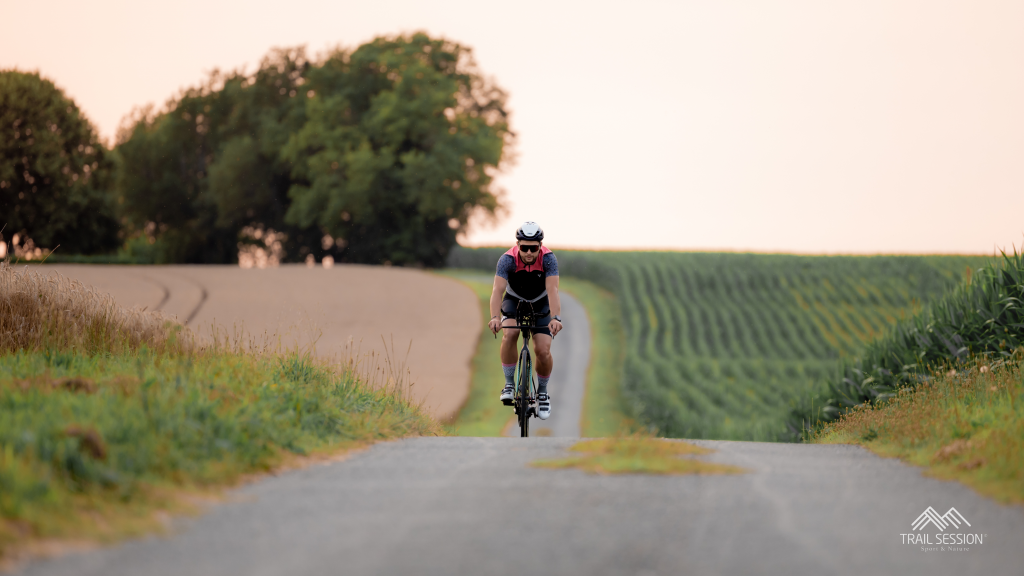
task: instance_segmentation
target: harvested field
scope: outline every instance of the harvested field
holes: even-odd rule
[[[409,349],[406,364],[412,375],[412,398],[421,402],[431,415],[444,421],[453,418],[469,394],[470,364],[477,343],[482,321],[476,297],[469,288],[451,279],[411,269],[350,265],[338,265],[330,269],[292,265],[263,269],[243,269],[233,266],[186,265],[158,266],[68,265],[41,265],[41,272],[56,272],[107,292],[122,306],[146,306],[177,318],[201,335],[209,335],[214,324],[231,331],[243,329],[259,342],[265,338],[286,347],[308,345],[315,340],[318,356],[341,355],[350,341],[363,352],[385,353],[384,339],[401,362]]]

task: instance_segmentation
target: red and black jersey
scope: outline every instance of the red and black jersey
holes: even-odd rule
[[[538,257],[531,264],[527,264],[521,259],[518,244],[503,254],[498,263],[496,275],[508,281],[507,293],[516,298],[530,302],[538,300],[546,295],[546,277],[559,275],[556,257],[551,250],[546,247],[542,246]]]

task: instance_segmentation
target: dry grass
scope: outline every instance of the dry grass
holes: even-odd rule
[[[745,473],[743,469],[733,466],[680,457],[710,454],[713,450],[680,441],[661,439],[634,435],[624,437],[593,439],[577,443],[570,450],[584,454],[561,459],[536,461],[533,466],[547,468],[577,468],[591,473],[608,474],[730,474]]]
[[[55,273],[47,275],[16,268],[4,261],[0,266],[0,354],[22,350],[81,351],[91,353],[102,351],[115,353],[134,350],[144,346],[157,350],[187,347],[191,342],[180,326],[161,314],[140,308],[127,309],[117,305],[111,296],[97,292],[94,288]]]
[[[1009,360],[995,363],[983,358],[952,368],[948,366],[936,372],[926,384],[900,390],[889,402],[873,405],[861,405],[819,431],[811,440],[820,443],[850,443],[863,445],[879,455],[894,457],[927,468],[928,474],[939,478],[957,480],[1003,502],[1024,502],[1024,352],[1019,349]]]

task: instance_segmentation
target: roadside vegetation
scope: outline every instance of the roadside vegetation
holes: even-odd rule
[[[531,465],[541,468],[576,468],[590,473],[605,474],[739,474],[747,471],[739,467],[697,460],[691,457],[712,454],[714,450],[679,441],[666,440],[639,435],[584,440],[569,449],[582,455],[556,459],[535,461]]]
[[[912,317],[898,323],[883,337],[871,343],[860,358],[843,362],[826,388],[809,402],[825,397],[823,401],[801,407],[792,416],[810,441],[824,443],[854,443],[863,445],[879,454],[896,457],[926,468],[931,476],[962,481],[980,492],[1006,502],[1024,502],[1024,408],[1021,397],[1024,387],[1024,254],[1014,254],[976,272],[948,294]]]
[[[484,326],[481,331],[479,342],[472,361],[470,393],[452,425],[452,430],[455,435],[473,437],[498,437],[513,417],[511,409],[501,404],[497,397],[504,383],[504,377],[499,365],[500,340],[493,335]],[[478,297],[481,308],[481,324],[490,317],[489,306],[489,298],[492,290],[493,272],[489,277],[484,271],[442,270],[441,274],[456,279],[471,288]]]
[[[882,456],[895,457],[925,468],[930,476],[963,482],[981,493],[1005,502],[1024,503],[1024,349],[1009,357],[976,358],[968,362],[942,366],[916,387],[902,387],[888,400],[858,406],[816,431],[811,438],[811,442],[860,444]]]
[[[912,316],[901,321],[869,344],[859,357],[844,359],[828,381],[794,409],[790,416],[790,428],[796,433],[805,433],[861,404],[883,402],[894,396],[902,388],[916,386],[929,381],[931,371],[949,365],[955,367],[978,358],[996,363],[1011,357],[1024,343],[1024,254],[1007,254],[970,274],[959,285]]]
[[[772,441],[800,439],[799,432],[786,425],[792,414],[834,373],[837,360],[858,357],[869,343],[902,318],[909,317],[956,285],[966,272],[990,264],[992,258],[956,256],[812,256],[662,252],[598,252],[558,250],[560,270],[564,277],[586,279],[614,296],[620,312],[625,351],[618,383],[626,417],[638,426],[665,436]],[[447,261],[452,268],[491,270],[504,248],[467,249],[456,248]]]
[[[613,294],[590,282],[564,276],[560,281],[560,288],[578,299],[586,310],[590,321],[591,353],[582,413],[581,429],[583,437],[612,437],[626,433],[634,429],[634,424],[623,411],[623,400],[620,386],[626,351],[625,335],[622,327],[621,314],[617,300]]]
[[[108,296],[54,274],[46,277],[0,265],[0,558],[45,539],[112,539],[159,528],[161,512],[190,509],[193,496],[237,483],[245,477],[386,438],[443,433],[439,426],[407,401],[399,372],[372,370],[383,376],[368,384],[356,360],[331,366],[301,351],[256,350],[243,336],[204,343],[157,313],[121,308]]]

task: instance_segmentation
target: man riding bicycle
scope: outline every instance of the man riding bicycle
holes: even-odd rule
[[[516,326],[516,313],[519,306],[532,306],[536,316],[536,329],[532,329],[537,372],[537,416],[544,421],[550,416],[551,408],[547,387],[553,367],[553,360],[550,349],[552,339],[562,328],[558,287],[559,282],[557,260],[551,250],[541,245],[545,234],[536,222],[526,222],[516,232],[517,244],[499,258],[490,303],[491,317],[487,326],[494,333],[503,331],[500,355],[506,382],[499,398],[506,405],[511,405],[514,397],[514,381],[520,330],[501,328],[505,326]]]

